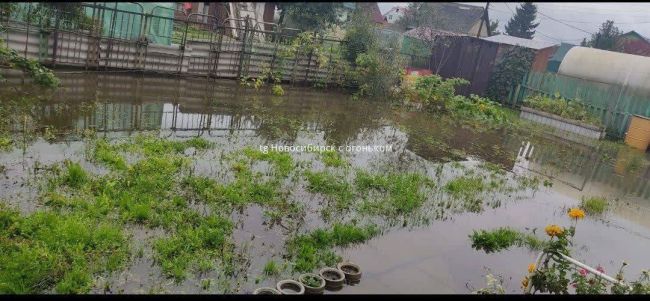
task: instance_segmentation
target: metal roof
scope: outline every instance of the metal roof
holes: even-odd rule
[[[529,48],[537,50],[546,48],[558,45],[550,42],[520,38],[506,35],[495,35],[497,36],[485,37],[480,39],[497,43],[518,46]]]
[[[418,27],[413,29],[412,29],[405,32],[404,35],[407,36],[420,39],[425,39],[430,38],[436,36],[468,36],[465,34],[450,31],[435,29],[428,27]]]

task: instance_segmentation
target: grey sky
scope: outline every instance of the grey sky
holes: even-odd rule
[[[561,41],[576,44],[580,43],[582,38],[591,36],[588,32],[596,32],[602,23],[609,19],[614,20],[616,26],[624,32],[632,30],[650,38],[650,3],[619,2],[587,3],[564,2],[560,3],[552,3],[542,2],[535,3],[538,7],[538,16],[537,20],[540,24],[537,29],[534,39],[558,43]],[[512,16],[519,2],[490,3],[489,14],[491,20],[499,20],[499,30],[503,32],[505,25]],[[408,2],[379,2],[379,7],[383,14],[395,5],[408,6]],[[467,4],[485,7],[485,2],[475,2]]]

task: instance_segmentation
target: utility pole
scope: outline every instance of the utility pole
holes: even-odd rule
[[[476,37],[479,38],[483,27],[483,25],[486,21],[487,23],[486,16],[487,18],[487,13],[490,2],[488,1],[486,4],[483,14],[481,17],[481,21],[478,32]],[[488,31],[488,37],[489,35],[489,24],[486,24]]]

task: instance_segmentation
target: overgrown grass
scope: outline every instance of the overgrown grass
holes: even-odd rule
[[[354,195],[352,187],[346,180],[336,176],[328,171],[321,171],[317,172],[307,171],[304,174],[308,183],[307,188],[310,192],[320,193],[331,198],[336,202],[336,206],[341,209],[348,208],[351,204]]]
[[[270,260],[264,265],[263,272],[264,274],[268,276],[274,276],[279,275],[280,271],[280,267],[275,261],[271,260]]]
[[[584,198],[582,199],[580,207],[584,210],[591,215],[599,215],[605,212],[608,206],[608,200],[603,197],[590,197],[588,198]]]
[[[358,191],[362,193],[366,193],[371,190],[377,191],[386,195],[384,199],[366,200],[362,206],[362,210],[383,215],[396,215],[410,213],[422,206],[426,199],[426,195],[423,191],[425,187],[431,187],[435,184],[423,175],[415,173],[401,174],[403,173],[376,174],[372,174],[362,171],[358,171],[356,175],[355,182]]]
[[[127,164],[124,158],[119,154],[115,146],[110,145],[108,141],[104,139],[98,139],[94,145],[93,159],[106,165],[114,169],[119,170],[124,170],[127,168]]]
[[[181,280],[185,279],[187,270],[191,267],[199,271],[205,270],[209,270],[216,266],[216,259],[220,258],[225,252],[229,252],[226,245],[232,230],[232,224],[228,220],[215,216],[198,219],[195,224],[183,225],[171,237],[157,239],[154,243],[155,256],[155,260],[160,263],[164,274],[177,280]]]
[[[127,237],[122,228],[109,221],[99,221],[83,214],[65,214],[43,211],[24,216],[0,203],[0,293],[38,293],[52,288],[59,293],[88,293],[93,285],[92,279],[94,274],[115,271],[123,266],[129,254]]]
[[[483,179],[477,176],[461,176],[448,182],[443,188],[450,194],[455,197],[463,197],[474,196],[479,193],[486,189],[485,182],[484,184]]]
[[[545,242],[530,234],[524,233],[508,227],[502,227],[490,231],[484,230],[475,231],[469,236],[472,243],[472,247],[478,250],[482,250],[487,253],[496,252],[509,248],[514,245],[520,247],[524,246],[536,251],[544,248]]]
[[[289,153],[283,152],[273,151],[269,151],[265,153],[259,150],[248,147],[243,149],[243,153],[248,157],[254,160],[258,160],[267,161],[273,164],[277,175],[281,177],[286,177],[294,169],[295,165],[292,158]]]
[[[325,151],[319,152],[321,161],[327,166],[332,167],[337,167],[335,168],[348,166],[348,162],[341,156],[341,154],[334,150],[329,150]]]
[[[345,247],[353,244],[365,242],[379,233],[377,227],[373,225],[361,227],[351,224],[347,224],[335,223],[331,230],[321,229],[316,229],[310,233],[297,236],[287,242],[287,250],[289,257],[293,259],[293,267],[296,272],[309,272],[323,266],[333,266],[340,261],[340,257],[330,249],[333,247]]]

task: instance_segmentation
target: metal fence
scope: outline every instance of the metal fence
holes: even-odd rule
[[[6,30],[5,43],[23,55],[50,66],[60,65],[82,67],[88,69],[115,69],[192,74],[232,78],[259,77],[270,71],[276,74],[282,74],[282,79],[294,82],[310,82],[335,83],[342,75],[341,41],[315,35],[315,44],[320,45],[331,63],[324,66],[319,65],[313,51],[308,52],[299,50],[291,59],[280,59],[280,53],[288,47],[301,31],[296,29],[282,28],[276,24],[260,22],[250,19],[221,18],[212,15],[196,14],[176,18],[173,9],[159,5],[146,10],[140,2],[116,3],[84,2],[75,4],[19,3],[9,12],[0,13],[0,22]]]
[[[521,84],[514,86],[509,95],[506,104],[516,107],[521,106],[524,100],[530,95],[538,94],[551,95],[558,93],[563,97],[571,101],[578,100],[585,104],[589,111],[600,118],[606,128],[608,135],[614,137],[623,137],[627,129],[630,116],[636,114],[644,116],[650,116],[650,95],[624,86],[603,83],[552,73],[530,72],[524,76]]]

